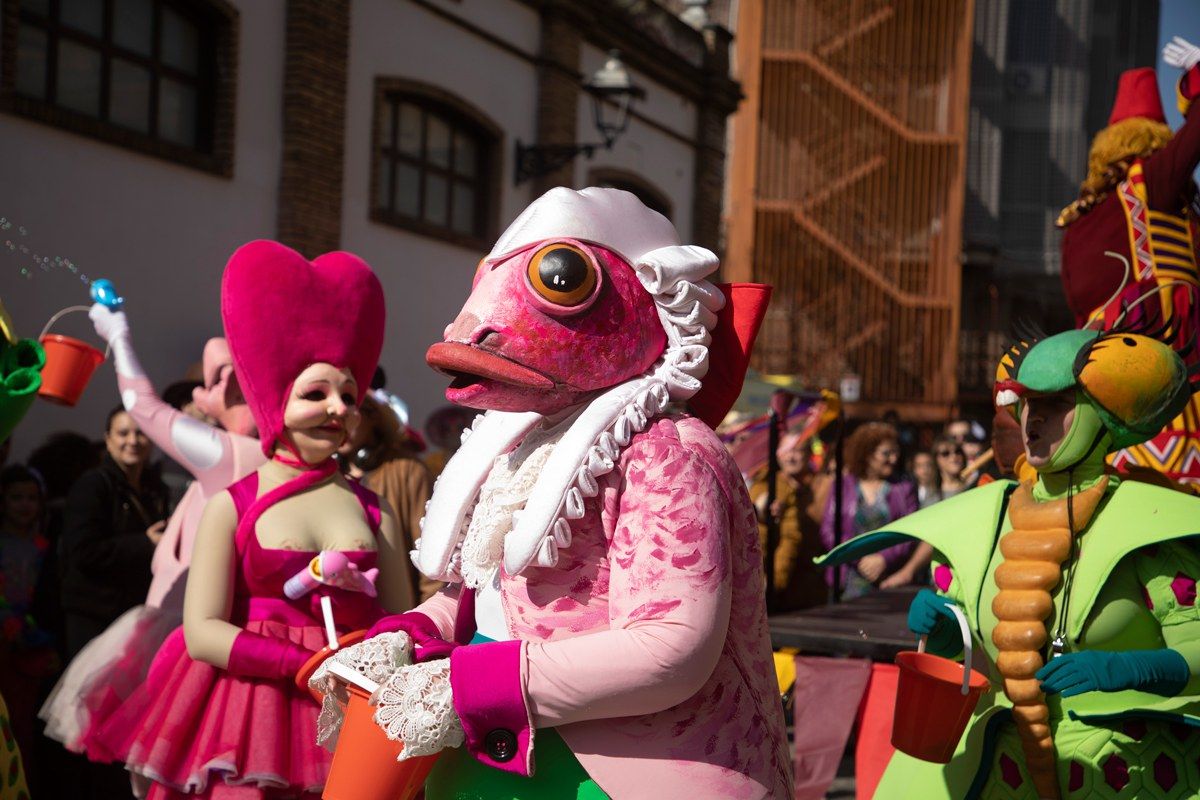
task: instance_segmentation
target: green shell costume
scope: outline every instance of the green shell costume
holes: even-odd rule
[[[1076,403],[1068,430],[1031,485],[1002,480],[960,495],[848,541],[819,560],[833,566],[909,539],[925,541],[935,549],[934,574],[939,594],[962,608],[970,624],[977,668],[989,675],[993,689],[982,698],[949,765],[924,762],[897,751],[874,796],[887,799],[960,800],[967,798],[1037,800],[1054,792],[1061,798],[1138,798],[1170,800],[1200,796],[1200,614],[1195,587],[1200,575],[1200,497],[1104,474],[1104,456],[1111,450],[1148,438],[1191,397],[1191,376],[1180,357],[1148,331],[1107,331],[1074,331],[1021,343],[1004,356],[997,377],[997,403],[1019,413],[1029,397],[1073,391]],[[1161,654],[1183,674],[1170,688],[1130,680],[1131,688],[1053,691],[1044,669],[1036,673],[1046,691],[1037,700],[1048,713],[1051,785],[1039,791],[1028,761],[1028,726],[1022,731],[1010,673],[999,668],[1002,650],[993,640],[1005,606],[996,602],[1007,572],[1013,575],[1013,549],[1001,544],[1013,529],[1012,512],[1019,506],[1071,502],[1090,489],[1102,495],[1086,524],[1069,525],[1074,540],[1069,554],[1046,584],[1050,602],[1038,614],[1037,647],[1048,670],[1093,656]],[[954,656],[952,646],[939,654]]]
[[[0,800],[30,800],[19,749],[9,721],[8,708],[0,696]]]

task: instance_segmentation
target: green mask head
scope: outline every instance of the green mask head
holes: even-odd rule
[[[1180,356],[1167,344],[1150,336],[1129,331],[1074,330],[1017,344],[1008,351],[998,365],[994,397],[997,406],[1007,408],[1019,422],[1022,403],[1027,396],[1076,390],[1074,419],[1062,443],[1038,472],[1058,472],[1077,467],[1085,461],[1102,460],[1107,453],[1148,440],[1184,409],[1192,393],[1188,369]]]

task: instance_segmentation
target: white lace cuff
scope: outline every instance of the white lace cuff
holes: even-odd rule
[[[461,746],[465,739],[462,724],[453,706],[450,679],[450,659],[440,659],[400,669],[382,684],[371,700],[378,706],[374,718],[390,739],[401,741],[404,746],[398,760],[439,753],[443,749]]]
[[[412,640],[403,630],[379,635],[352,646],[340,649],[323,662],[310,679],[309,684],[310,689],[322,693],[324,697],[317,725],[317,742],[331,751],[335,748],[344,717],[344,707],[349,698],[345,685],[329,674],[329,664],[336,662],[348,667],[374,682],[382,685],[399,669],[412,663]]]

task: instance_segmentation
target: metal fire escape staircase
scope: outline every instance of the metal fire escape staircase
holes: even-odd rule
[[[818,372],[826,382],[849,370],[861,373],[869,393],[886,402],[916,391],[921,402],[948,403],[954,393],[954,352],[959,300],[958,255],[965,121],[965,63],[969,49],[970,0],[763,0],[758,160],[755,192],[756,230],[775,230],[776,252],[756,235],[755,265],[775,274],[760,276],[787,291],[792,343],[786,371]]]

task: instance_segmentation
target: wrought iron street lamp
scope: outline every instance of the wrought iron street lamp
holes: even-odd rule
[[[599,148],[610,149],[628,127],[632,101],[645,98],[645,90],[633,84],[628,72],[621,60],[619,51],[611,50],[604,65],[581,85],[591,98],[595,126],[603,141],[588,143],[523,145],[519,139],[516,143],[515,184],[519,184],[529,179],[547,174],[569,163],[582,153],[590,159]]]

